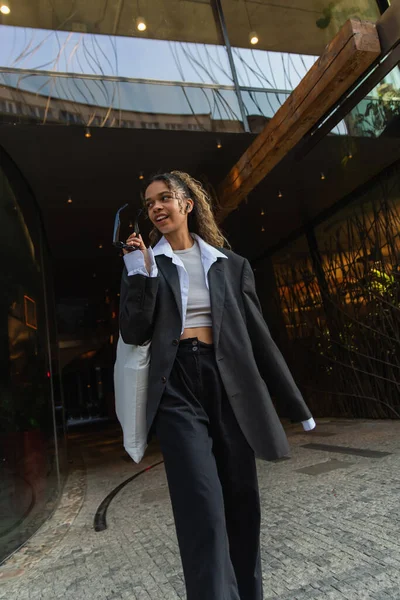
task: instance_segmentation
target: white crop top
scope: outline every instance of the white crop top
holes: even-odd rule
[[[199,245],[196,240],[194,244],[191,248],[183,250],[175,250],[174,253],[179,256],[188,274],[189,280],[189,287],[186,317],[184,328],[208,327],[212,326],[210,294],[206,284],[204,270],[201,259],[201,255]]]

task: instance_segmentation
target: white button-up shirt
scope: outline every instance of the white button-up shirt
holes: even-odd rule
[[[182,308],[182,328],[181,333],[183,333],[185,325],[189,288],[189,276],[181,259],[173,251],[171,246],[164,236],[163,236],[153,249],[149,248],[148,250],[151,262],[150,275],[148,272],[145,265],[143,252],[139,251],[135,251],[124,255],[124,260],[127,270],[128,276],[139,274],[146,276],[155,277],[158,275],[158,268],[154,256],[164,255],[171,258],[172,262],[177,267],[180,285]],[[209,290],[208,273],[212,265],[220,258],[227,259],[228,257],[224,254],[205,242],[202,238],[195,234],[191,234],[193,238],[197,241],[199,245],[206,286]],[[315,428],[316,424],[313,418],[302,422],[304,430],[308,431]]]
[[[136,251],[124,255],[125,264],[128,272],[128,276],[138,274],[153,277],[157,276],[158,270],[154,257],[160,255],[164,255],[171,258],[173,264],[177,267],[180,285],[182,306],[182,328],[181,333],[183,333],[185,326],[189,288],[189,276],[183,263],[179,256],[174,253],[171,246],[164,236],[153,249],[149,248],[149,253],[151,261],[150,276],[145,266],[143,253]],[[204,270],[205,284],[209,290],[208,273],[212,265],[220,258],[227,259],[227,256],[212,246],[205,242],[202,238],[195,234],[191,234],[193,238],[197,241],[199,245],[202,264]]]

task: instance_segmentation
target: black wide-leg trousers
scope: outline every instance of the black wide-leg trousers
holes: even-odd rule
[[[255,457],[237,422],[221,381],[212,346],[193,339],[180,341],[178,353],[155,420],[155,430],[163,453],[187,591],[187,600],[262,600],[262,580],[260,556],[260,507]]]

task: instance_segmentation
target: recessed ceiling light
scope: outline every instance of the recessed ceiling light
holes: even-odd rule
[[[2,3],[0,7],[0,12],[4,15],[9,15],[11,11],[9,5],[6,3]]]
[[[249,39],[251,44],[254,45],[258,44],[259,40],[257,33],[254,31],[249,34]]]
[[[136,29],[137,27],[138,31],[143,32],[147,29],[147,25],[144,19],[145,18],[139,17],[136,20]]]

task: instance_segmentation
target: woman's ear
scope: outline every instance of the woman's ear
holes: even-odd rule
[[[186,212],[189,213],[193,210],[194,207],[194,203],[192,199],[187,199],[186,204]]]

